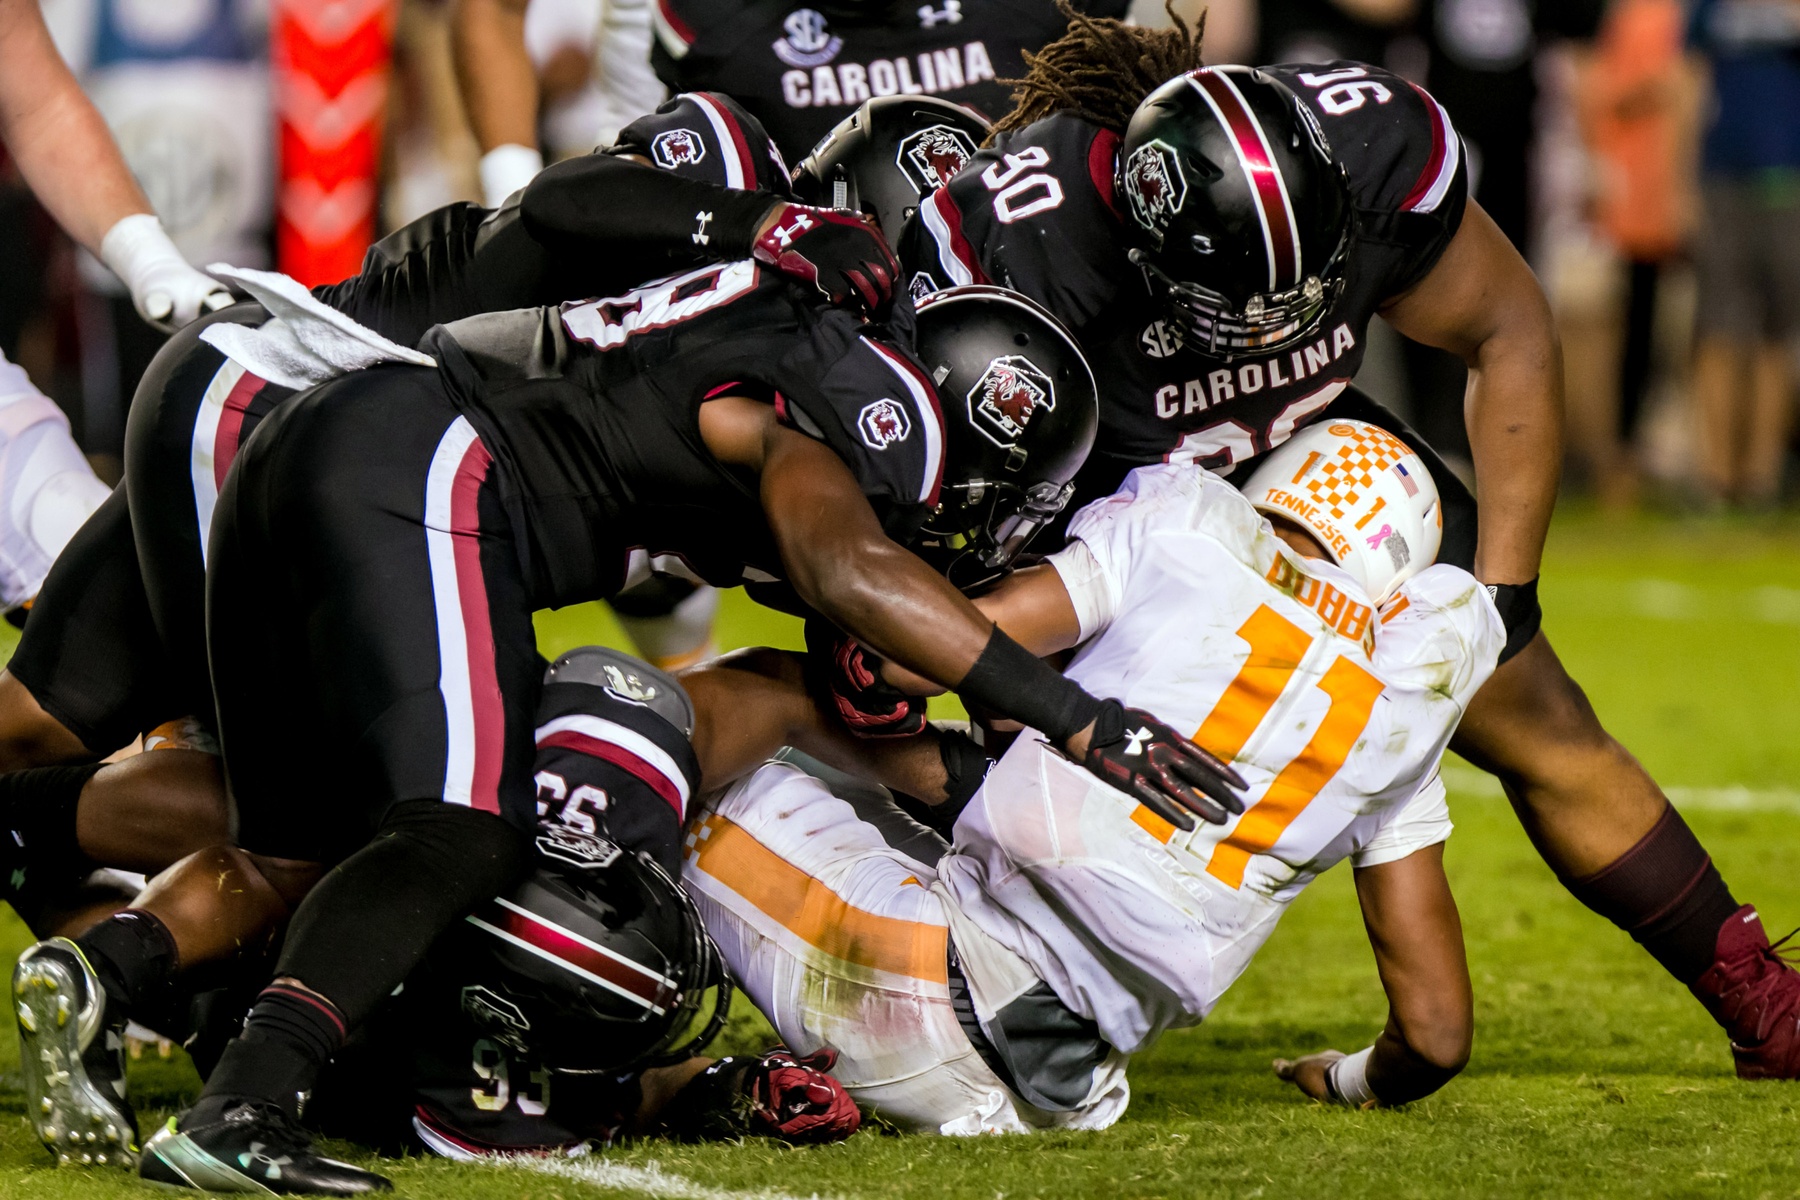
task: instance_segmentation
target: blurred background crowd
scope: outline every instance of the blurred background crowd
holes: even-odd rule
[[[1205,10],[1208,62],[1355,60],[1382,64],[1428,88],[1450,112],[1467,145],[1473,193],[1538,271],[1560,314],[1568,388],[1568,487],[1620,510],[1643,504],[1771,509],[1796,494],[1794,405],[1800,362],[1800,0],[1173,0],[1173,10],[1192,20]],[[164,224],[190,261],[276,267],[312,284],[352,274],[373,237],[456,199],[494,203],[518,178],[517,145],[534,139],[546,162],[587,151],[666,95],[650,60],[655,0],[42,0],[56,42],[109,124]],[[8,164],[0,165],[0,347],[69,413],[79,442],[103,477],[115,478],[130,390],[162,338],[139,318],[112,275],[61,235]],[[1402,340],[1380,324],[1360,384],[1413,420],[1452,459],[1466,461],[1460,360]],[[1134,0],[1133,20],[1168,21],[1160,0]],[[790,19],[790,42],[802,48],[807,29]]]

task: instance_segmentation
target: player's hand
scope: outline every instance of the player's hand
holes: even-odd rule
[[[233,296],[223,284],[181,260],[164,264],[144,277],[141,288],[133,291],[134,306],[145,320],[164,332],[172,332],[203,314],[226,307],[233,303]]]
[[[105,234],[100,247],[102,259],[127,286],[139,315],[161,331],[172,332],[203,314],[229,306],[234,300],[225,285],[190,265],[167,236],[155,215],[144,213],[123,217]]]
[[[1326,1077],[1329,1067],[1335,1062],[1345,1057],[1344,1053],[1330,1049],[1293,1060],[1275,1059],[1272,1065],[1277,1078],[1292,1083],[1310,1098],[1324,1102],[1330,1099]]]
[[[872,318],[881,317],[891,303],[900,272],[898,261],[873,222],[859,214],[782,202],[778,203],[753,244],[753,257],[791,278],[815,286],[835,304],[859,307]]]
[[[1223,824],[1229,815],[1243,812],[1244,806],[1240,792],[1248,786],[1237,772],[1147,712],[1122,706],[1117,700],[1105,700],[1080,761],[1091,773],[1131,796],[1183,831],[1195,829],[1194,814],[1212,824]]]
[[[776,1048],[748,1069],[744,1086],[753,1104],[752,1124],[756,1132],[796,1143],[825,1143],[843,1140],[856,1132],[860,1125],[860,1113],[842,1084],[829,1074],[837,1058],[837,1051],[827,1048],[801,1059],[785,1048]]]
[[[915,736],[923,732],[926,720],[926,700],[909,695],[886,683],[880,676],[880,659],[827,622],[813,618],[805,626],[809,671],[818,690],[828,694],[841,721],[853,735],[864,738],[899,738]]]

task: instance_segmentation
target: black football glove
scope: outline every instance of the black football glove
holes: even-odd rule
[[[915,736],[924,731],[927,703],[885,683],[879,676],[880,659],[826,621],[814,618],[806,622],[805,633],[808,650],[808,669],[816,694],[828,696],[844,725],[853,735],[864,738],[898,738]]]
[[[1104,700],[1082,765],[1097,777],[1131,796],[1170,823],[1185,831],[1196,828],[1192,813],[1213,824],[1223,824],[1229,815],[1245,811],[1240,792],[1248,786],[1237,772],[1147,712],[1122,706],[1117,700]]]
[[[898,261],[874,223],[859,214],[787,203],[778,206],[774,223],[753,243],[753,257],[784,275],[816,287],[835,304],[859,307],[870,317],[879,319],[891,303],[900,272]]]

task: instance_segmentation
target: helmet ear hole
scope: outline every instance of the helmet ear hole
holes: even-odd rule
[[[1013,338],[1014,344],[1020,347],[1024,347],[1030,345],[1030,338],[1028,334],[1024,332],[1016,332]]]

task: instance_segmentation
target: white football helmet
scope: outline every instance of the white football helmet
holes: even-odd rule
[[[1441,505],[1435,484],[1420,457],[1391,433],[1366,421],[1328,418],[1302,429],[1263,459],[1241,489],[1257,510],[1295,522],[1318,539],[1338,564],[1358,580],[1376,605],[1385,603],[1405,581],[1435,560],[1442,537]]]

